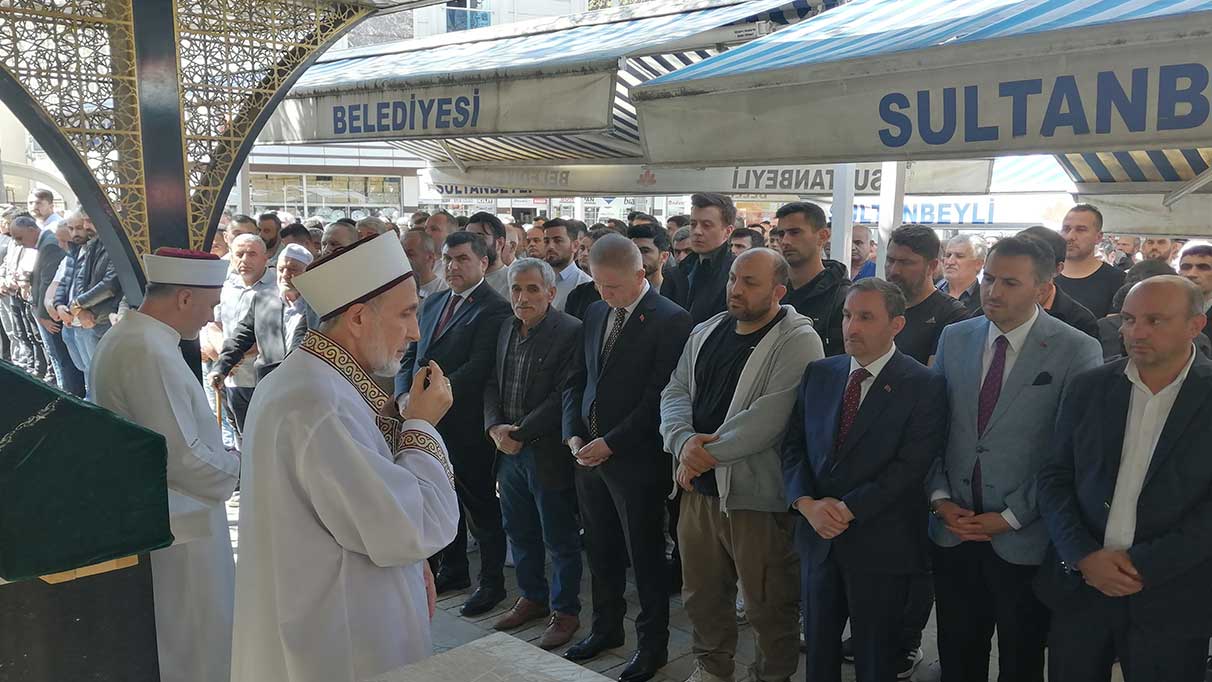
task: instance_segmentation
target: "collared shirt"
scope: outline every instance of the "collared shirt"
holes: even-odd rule
[[[645,279],[640,295],[624,308],[625,311],[623,324],[625,325],[640,302],[648,292],[650,288],[650,284]],[[617,308],[610,307],[607,312],[605,328],[603,332],[603,349],[605,348],[605,344],[615,323],[615,318],[617,314]]]
[[[532,341],[551,317],[550,311],[525,336],[521,333],[522,321],[514,318],[502,374],[502,388],[503,392],[502,409],[505,417],[510,423],[517,424],[527,415],[524,402],[525,394],[531,380],[537,347]]]
[[[552,305],[555,309],[563,311],[567,298],[571,291],[581,284],[592,281],[591,277],[579,269],[574,262],[570,262],[565,268],[557,273],[556,282],[556,295]]]
[[[284,337],[288,351],[291,350],[290,344],[301,321],[305,318],[306,312],[306,304],[302,296],[300,295],[292,302],[283,297],[283,321]]]
[[[453,308],[450,312],[451,321],[468,298],[472,296],[477,289],[486,281],[482,278],[477,283],[461,293],[457,293],[451,290],[451,298],[454,301]],[[446,305],[452,305],[449,298]]]
[[[1195,359],[1196,351],[1192,345],[1188,361],[1174,381],[1156,393],[1152,392],[1140,377],[1138,367],[1130,360],[1123,372],[1132,385],[1130,403],[1122,445],[1121,458],[1104,537],[1104,548],[1116,550],[1127,550],[1133,546],[1136,528],[1138,502],[1150,464],[1165,424]]]
[[[1002,380],[1004,384],[1025,345],[1026,339],[1038,318],[1040,309],[1037,305],[1028,321],[1008,332],[1002,332],[993,322],[989,322],[985,347],[982,358],[981,381],[983,385],[985,375],[987,374],[995,353],[995,341],[1000,336],[1005,336],[1008,342],[1006,353]]]
[[[958,300],[968,306],[970,300],[975,296],[979,296],[980,282],[979,277],[962,292],[957,299]],[[950,294],[950,284],[945,278],[938,284],[937,289],[944,293]]]
[[[870,389],[874,384],[879,375],[897,350],[895,344],[891,344],[887,352],[864,367],[855,357],[851,356],[850,371],[851,374],[862,366],[869,372],[870,376],[863,381],[860,385],[860,406],[867,395]]]
[[[435,276],[431,281],[422,285],[418,285],[418,295],[419,299],[423,300],[427,297],[445,290],[449,289],[449,285],[442,276]]]
[[[229,276],[223,287],[218,308],[215,316],[222,327],[224,342],[232,339],[237,327],[248,311],[257,292],[265,290],[273,291],[276,285],[264,277],[248,287],[237,273],[234,278]],[[229,387],[251,388],[256,385],[257,377],[252,358],[246,357],[239,362],[226,377],[225,385]]]

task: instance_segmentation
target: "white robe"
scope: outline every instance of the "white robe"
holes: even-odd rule
[[[150,553],[161,682],[225,682],[229,679],[234,598],[234,566],[224,502],[231,496],[239,479],[239,457],[223,447],[220,432],[200,382],[187,365],[179,349],[180,337],[174,329],[151,317],[132,309],[100,342],[90,368],[90,400],[166,437],[170,521],[175,540],[173,546]]]
[[[256,389],[246,421],[232,682],[353,682],[370,678],[431,655],[431,639],[422,561],[447,545],[456,534],[459,511],[444,444],[434,427],[422,421],[376,418],[376,410],[390,400],[339,346],[314,330]]]

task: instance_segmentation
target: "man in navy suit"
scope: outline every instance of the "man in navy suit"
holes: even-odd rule
[[[1039,474],[1039,505],[1053,544],[1036,581],[1037,593],[1052,610],[1048,678],[1068,682],[1108,682],[1117,657],[1126,682],[1202,681],[1212,621],[1212,463],[1207,442],[1208,424],[1212,423],[1212,362],[1196,351],[1193,342],[1206,323],[1202,293],[1194,284],[1176,276],[1158,276],[1135,284],[1124,302],[1122,334],[1128,357],[1078,375],[1065,395],[1058,419],[1054,455]]]
[[[622,682],[641,682],[652,678],[667,661],[669,609],[668,580],[663,523],[665,501],[673,486],[672,463],[659,433],[660,397],[679,359],[691,328],[690,314],[661,295],[646,280],[640,252],[633,242],[620,235],[611,234],[601,237],[590,250],[590,263],[602,300],[591,304],[585,315],[578,366],[564,393],[563,437],[576,461],[575,481],[592,581],[593,620],[591,634],[566,652],[566,659],[583,662],[624,643],[625,581],[628,558],[634,570],[641,610],[636,620],[638,647],[619,677]]]
[[[841,681],[841,634],[849,615],[858,682],[890,682],[895,679],[903,618],[911,580],[928,566],[924,495],[920,485],[945,440],[947,419],[946,392],[942,377],[896,349],[893,340],[905,324],[905,298],[896,285],[871,277],[854,283],[844,300],[842,328],[846,353],[807,365],[781,451],[787,498],[804,519],[797,530],[796,545],[802,561],[807,679],[816,682]]]
[[[496,340],[501,323],[512,314],[510,304],[483,281],[488,258],[487,243],[481,235],[462,231],[447,236],[443,251],[444,275],[451,288],[425,297],[419,316],[421,338],[407,349],[395,386],[396,399],[402,414],[415,373],[425,368],[430,360],[437,362],[451,382],[455,402],[437,427],[449,451],[463,513],[455,539],[440,555],[434,583],[439,593],[470,586],[466,544],[467,525],[480,544],[481,564],[478,588],[460,610],[465,617],[486,613],[506,597],[503,572],[506,544],[493,469],[495,447],[484,431],[484,387],[494,367]]]
[[[991,638],[997,632],[1000,682],[1042,682],[1048,611],[1032,593],[1031,584],[1048,546],[1047,532],[1038,515],[1037,475],[1053,445],[1055,418],[1063,392],[1076,374],[1101,364],[1100,342],[1046,314],[1037,303],[1055,275],[1054,253],[1041,241],[1022,237],[1005,237],[991,248],[983,274],[981,296],[985,316],[951,324],[943,330],[934,365],[946,378],[950,416],[946,446],[927,483],[935,515],[928,529],[935,548],[933,559],[942,682],[971,682],[988,678]]]

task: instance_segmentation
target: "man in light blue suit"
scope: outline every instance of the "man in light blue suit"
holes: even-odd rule
[[[935,466],[927,482],[934,515],[929,527],[933,545],[942,682],[968,682],[988,679],[990,641],[995,628],[998,633],[1000,682],[1041,682],[1049,613],[1032,592],[1032,580],[1048,546],[1048,535],[1037,508],[1037,474],[1052,448],[1055,418],[1063,391],[1074,375],[1102,363],[1099,342],[1042,312],[1036,302],[1056,271],[1048,246],[1029,237],[1012,237],[1001,240],[990,250],[980,287],[984,316],[953,324],[943,330],[934,366],[946,377],[950,409],[950,430],[943,457]]]

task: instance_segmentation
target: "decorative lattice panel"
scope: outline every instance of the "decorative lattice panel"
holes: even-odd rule
[[[190,192],[189,223],[191,245],[201,248],[225,178],[232,169],[241,144],[248,138],[258,118],[279,91],[316,52],[370,12],[364,7],[324,0],[177,0],[178,47],[183,116],[187,183]]]
[[[40,104],[94,175],[118,216],[136,255],[147,252],[150,247],[135,74],[132,18],[130,0],[4,0],[0,5],[0,67],[7,69],[24,87],[34,101]]]

